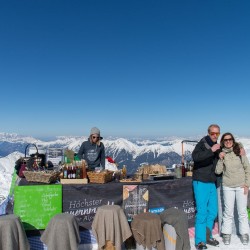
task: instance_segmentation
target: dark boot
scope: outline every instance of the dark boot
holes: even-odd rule
[[[207,227],[206,228],[206,240],[208,245],[217,246],[219,245],[219,243],[216,239],[212,238],[211,230]]]
[[[205,243],[203,242],[201,242],[196,245],[195,246],[197,250],[202,250],[207,249],[207,247]]]

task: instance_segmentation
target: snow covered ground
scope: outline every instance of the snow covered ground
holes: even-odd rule
[[[220,243],[219,247],[215,247],[207,245],[208,247],[208,249],[221,250],[243,250],[250,249],[250,244],[244,246],[237,235],[232,235],[231,242],[231,244],[226,246],[222,241],[222,238],[217,234],[218,235],[214,235],[214,236]],[[79,246],[79,250],[96,250],[98,249],[98,245],[96,244],[82,244]],[[195,246],[194,245],[194,238],[190,239],[191,246],[191,250],[196,250]]]
[[[222,243],[222,238],[218,235],[214,235],[214,236],[220,243],[219,247],[215,247],[207,245],[208,246],[208,250],[210,249],[213,250],[241,250],[250,249],[250,244],[246,245],[247,246],[242,245],[242,244],[238,236],[234,235],[232,235],[232,237],[231,244],[228,246],[224,245],[223,241]],[[79,246],[79,250],[96,250],[98,249],[98,245],[96,244],[82,244]],[[194,245],[194,239],[190,239],[191,243],[191,250],[196,250],[195,246]]]
[[[234,235],[232,235],[232,240],[230,245],[228,246],[224,245],[223,241],[222,243],[222,239],[218,234],[214,234],[216,235],[213,235],[220,243],[219,247],[208,246],[208,250],[210,249],[213,250],[241,250],[250,249],[250,244],[246,245],[247,246],[242,245],[242,244],[238,236]],[[80,244],[78,249],[81,250],[98,250],[98,244],[93,242],[91,243]],[[47,250],[47,247],[40,242],[40,248],[36,247],[37,246],[35,243],[34,245],[34,240],[29,242],[32,244],[31,245],[31,250],[35,250],[40,249]],[[194,238],[191,238],[190,240],[191,246],[191,250],[196,250],[194,244]],[[122,248],[122,250],[126,250],[123,243]],[[42,248],[41,244],[42,245],[44,246]]]
[[[220,243],[219,247],[215,247],[208,245],[207,244],[208,249],[225,250],[241,250],[250,249],[250,243],[247,245],[243,245],[240,240],[240,238],[236,235],[232,235],[231,240],[231,244],[229,245],[224,245],[223,241],[222,243],[222,238],[217,234],[212,236],[220,242]],[[194,238],[192,238],[191,240],[190,238],[191,246],[191,250],[195,250],[196,249],[194,245]]]

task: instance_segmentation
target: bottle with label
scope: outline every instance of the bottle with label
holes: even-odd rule
[[[80,169],[77,165],[76,168],[76,179],[80,179]]]
[[[127,178],[127,172],[126,165],[123,165],[122,172],[122,178],[125,179]]]
[[[184,164],[181,165],[182,177],[185,177],[186,175],[186,170]]]
[[[82,177],[83,179],[87,178],[87,174],[85,161],[82,161]]]
[[[66,179],[68,178],[68,174],[66,173],[68,173],[67,164],[65,164],[63,168],[63,178]]]
[[[176,164],[175,169],[176,178],[179,178],[177,179],[182,178],[182,170],[180,165]]]
[[[114,181],[119,182],[121,178],[121,170],[117,170],[115,173],[115,177],[114,175],[115,179],[116,180]]]
[[[71,166],[69,166],[67,171],[67,175],[68,179],[69,179],[73,178],[71,176],[72,173],[71,170]]]
[[[76,168],[77,167],[73,166],[72,173],[72,179],[76,179]]]

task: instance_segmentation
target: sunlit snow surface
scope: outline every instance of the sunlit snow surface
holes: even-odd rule
[[[231,239],[231,244],[229,245],[224,245],[223,241],[222,243],[222,238],[217,234],[212,236],[220,242],[219,247],[215,247],[208,245],[207,244],[208,249],[225,250],[229,250],[227,249],[234,250],[239,250],[250,249],[250,244],[246,245],[243,245],[240,240],[240,239],[237,235],[233,235],[233,233]],[[193,238],[189,241],[191,241],[191,250],[195,250],[196,249],[194,245],[194,238]]]

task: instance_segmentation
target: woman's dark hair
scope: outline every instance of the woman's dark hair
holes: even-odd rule
[[[234,153],[238,156],[240,155],[240,147],[239,143],[236,142],[234,137],[231,133],[227,132],[228,133],[224,133],[221,138],[220,143],[220,144],[222,148],[225,147],[224,142],[224,137],[227,136],[231,136],[231,137],[233,141],[233,149]]]

